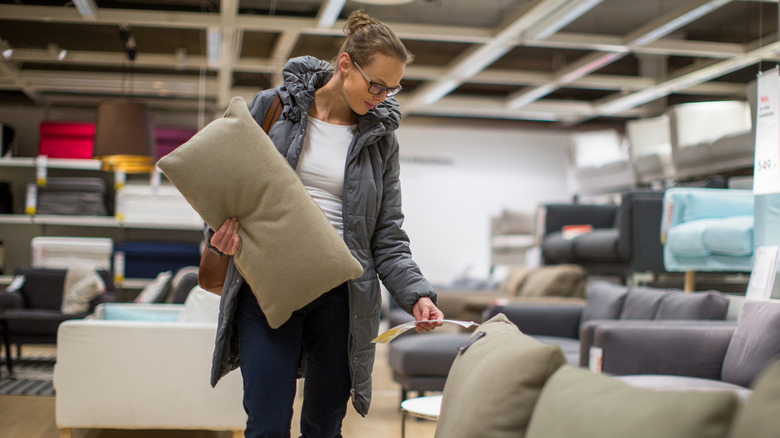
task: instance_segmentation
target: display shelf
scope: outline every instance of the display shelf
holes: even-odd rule
[[[67,159],[47,158],[47,168],[84,170],[101,170],[101,161],[93,159]],[[35,168],[37,165],[37,157],[10,157],[10,158],[0,158],[0,167],[23,167]]]
[[[0,215],[0,224],[37,225],[54,225],[84,227],[97,227],[120,228],[143,229],[180,230],[201,230],[203,227],[202,223],[186,223],[167,221],[144,222],[138,221],[129,221],[121,222],[112,216],[90,216],[68,215],[36,215],[12,214],[10,215]]]

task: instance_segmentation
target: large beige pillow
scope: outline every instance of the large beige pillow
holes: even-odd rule
[[[63,299],[60,310],[64,314],[82,314],[88,312],[90,301],[99,295],[105,292],[106,288],[104,281],[92,265],[72,265],[66,272],[63,291]]]
[[[588,370],[567,365],[556,372],[549,380],[542,391],[532,417],[526,437],[533,438],[568,437],[593,438],[725,438],[738,406],[737,395],[727,391],[665,391],[635,387],[609,376],[593,373]]]
[[[456,357],[445,384],[441,411],[436,430],[435,438],[523,438],[532,411],[542,387],[549,376],[565,363],[566,359],[558,345],[545,345],[522,333],[502,313],[482,324],[469,339],[470,345]]]
[[[159,167],[210,227],[216,230],[229,216],[239,219],[241,243],[234,258],[236,266],[253,291],[271,327],[276,328],[283,324],[292,313],[343,282],[360,276],[363,270],[338,233],[305,189],[296,174],[252,117],[244,100],[237,97],[232,99],[224,117],[211,122],[188,141],[160,160]]]

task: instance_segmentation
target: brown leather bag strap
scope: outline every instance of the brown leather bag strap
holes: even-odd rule
[[[263,131],[268,134],[273,124],[277,121],[281,114],[283,109],[283,105],[280,97],[278,93],[275,93],[275,97],[268,110],[262,126]]]

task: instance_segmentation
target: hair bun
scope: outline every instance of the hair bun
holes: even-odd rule
[[[368,26],[377,22],[374,19],[365,13],[361,10],[356,10],[351,13],[348,18],[344,29],[347,36],[353,34],[364,27]]]

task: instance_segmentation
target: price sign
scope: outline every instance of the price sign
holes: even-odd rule
[[[754,171],[754,194],[763,194],[780,193],[780,74],[777,67],[766,72],[761,73],[758,79],[757,95],[755,152]]]

